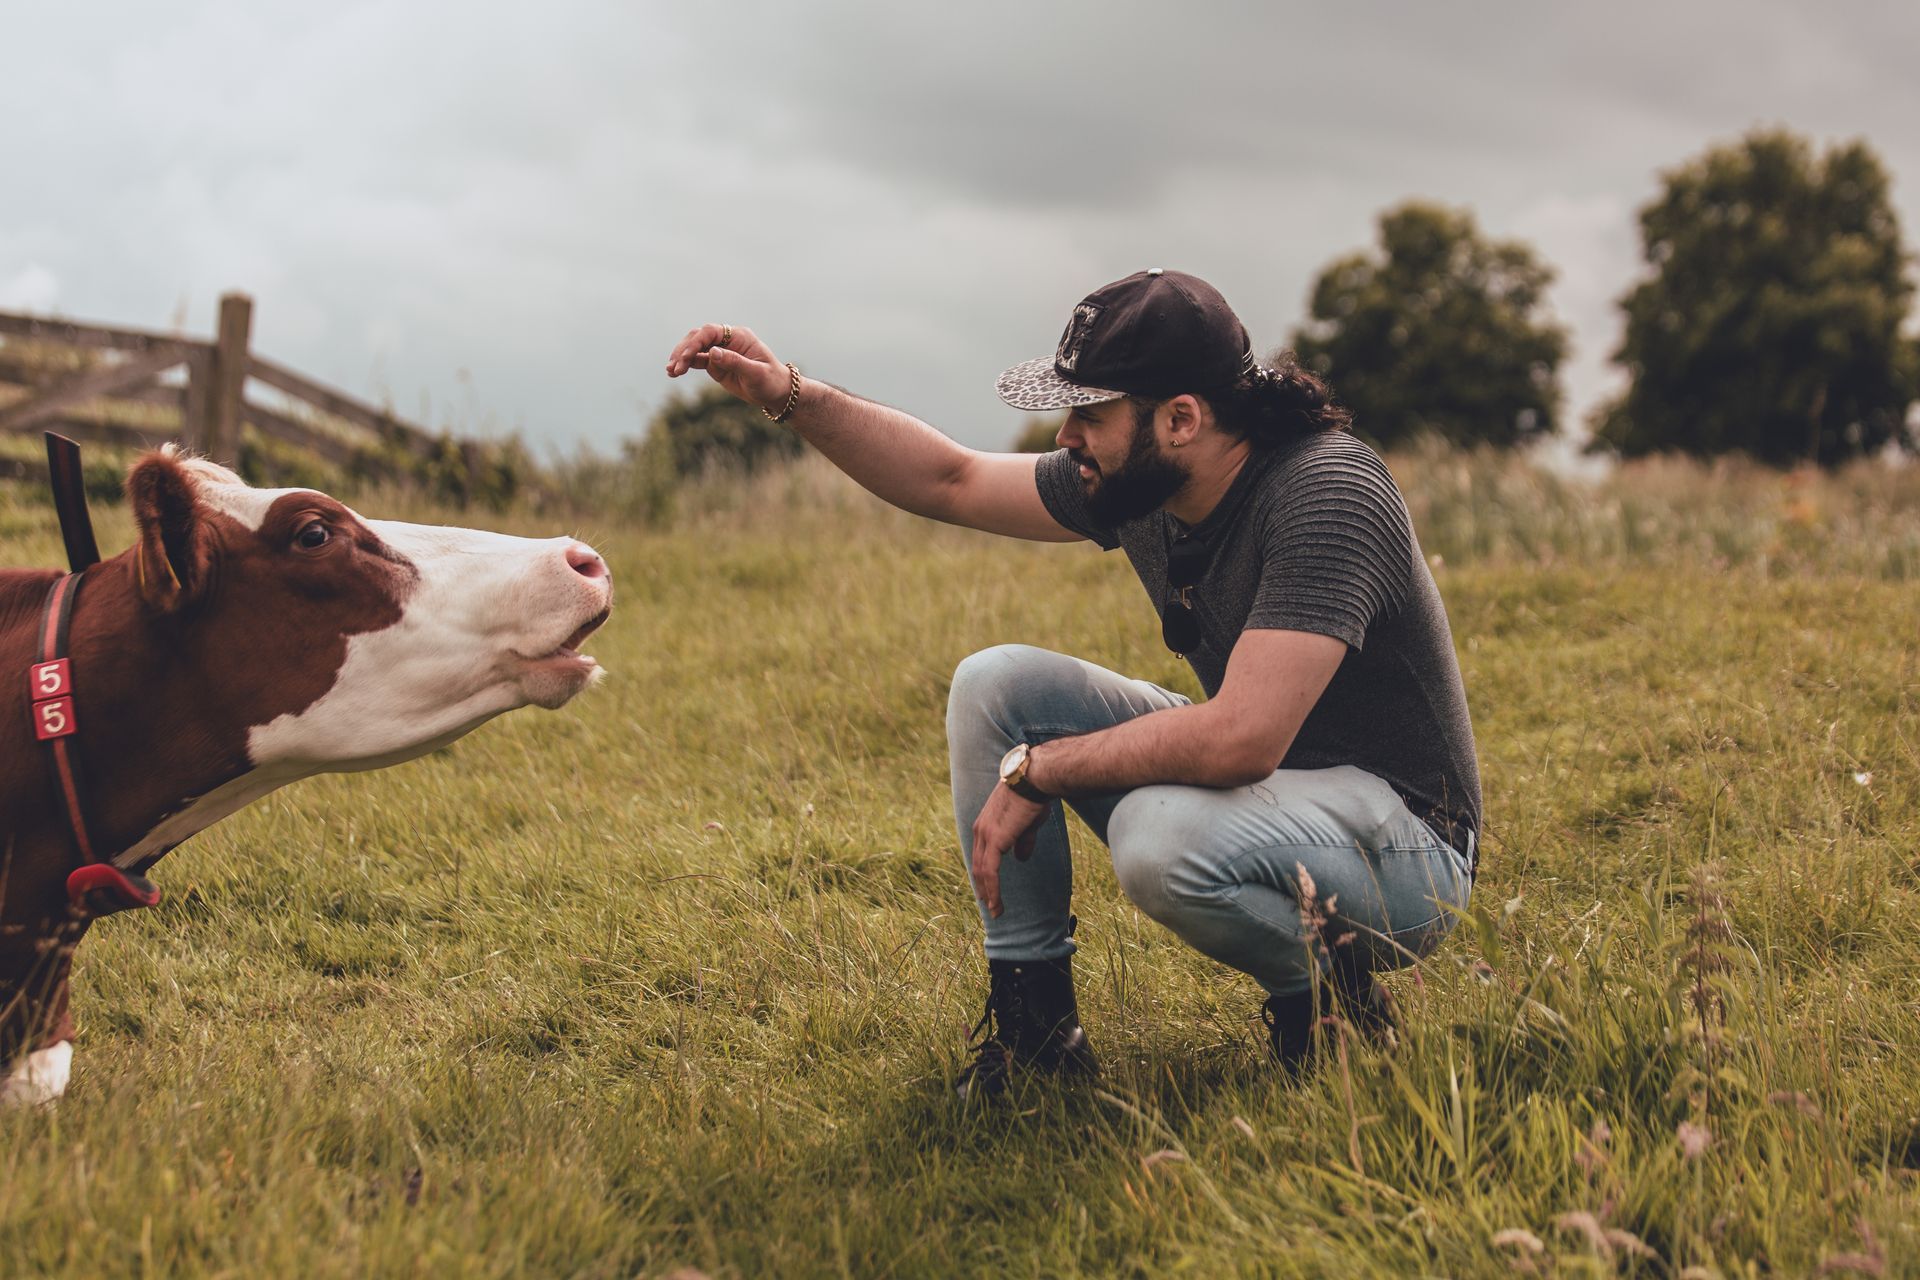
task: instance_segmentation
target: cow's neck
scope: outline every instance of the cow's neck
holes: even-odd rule
[[[50,585],[60,575],[46,571],[0,571],[0,718],[0,758],[8,766],[0,770],[0,841],[22,838],[21,828],[30,814],[45,805],[46,775],[32,727],[26,670],[35,657],[34,644],[40,612]]]
[[[10,658],[13,645],[10,638],[17,634],[23,638],[22,653],[31,642],[33,624],[37,620],[47,592],[54,580],[62,575],[56,570],[0,570],[0,649],[5,649]]]
[[[92,776],[91,821],[100,855],[132,848],[165,819],[249,770],[244,730],[219,727],[214,711],[235,693],[233,683],[246,655],[212,650],[190,632],[191,621],[157,613],[142,604],[129,553],[90,571],[76,608],[71,645],[80,736]]]
[[[251,798],[218,803],[244,787],[248,766],[244,740],[219,741],[195,706],[217,692],[218,671],[184,669],[199,657],[180,641],[176,623],[142,606],[128,555],[91,568],[77,600],[70,631],[79,741],[90,776],[88,823],[98,857],[139,848],[143,864]],[[64,879],[79,861],[40,747],[31,730],[25,678],[42,605],[56,572],[0,572],[0,746],[8,765],[0,775],[0,1061],[71,1037],[66,981],[73,950],[87,927],[69,911]]]

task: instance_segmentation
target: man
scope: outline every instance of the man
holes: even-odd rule
[[[1119,885],[1143,911],[1198,949],[1261,982],[1273,1055],[1291,1072],[1306,1064],[1331,998],[1361,1031],[1389,1040],[1394,1012],[1374,973],[1418,960],[1440,942],[1469,898],[1481,800],[1469,716],[1444,609],[1397,490],[1379,457],[1348,434],[1322,383],[1284,358],[1276,369],[1255,360],[1244,328],[1218,292],[1192,275],[1153,269],[1102,287],[1076,306],[1055,353],[1005,371],[997,390],[1016,409],[1067,412],[1053,455],[1002,455],[969,451],[910,416],[801,376],[747,330],[709,324],[688,334],[668,359],[672,377],[701,367],[725,389],[788,424],[875,495],[917,514],[1011,536],[1123,548],[1161,617],[1165,643],[1190,662],[1209,698],[1203,704],[1065,655],[1012,644],[969,656],[954,674],[947,718],[956,822],[985,927],[990,989],[975,1059],[959,1079],[965,1094],[999,1093],[1016,1070],[1073,1075],[1094,1069],[1072,989],[1071,865],[1062,801],[1109,845]]]

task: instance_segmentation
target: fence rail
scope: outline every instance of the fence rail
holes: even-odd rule
[[[440,446],[432,435],[390,412],[249,351],[253,301],[242,293],[222,295],[216,334],[211,342],[170,334],[0,312],[0,438],[51,428],[82,442],[141,447],[175,441],[226,464],[237,459],[242,428],[343,466],[364,453],[397,446],[417,459],[431,457]],[[247,397],[250,381],[274,390],[307,412],[299,416]],[[42,477],[46,472],[39,462],[0,457],[0,477]],[[184,371],[184,380],[167,381],[177,370]]]

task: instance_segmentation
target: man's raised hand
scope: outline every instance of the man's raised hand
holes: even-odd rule
[[[704,369],[712,380],[733,396],[762,408],[777,408],[787,400],[791,378],[786,368],[749,329],[719,324],[706,324],[691,330],[671,352],[665,369],[669,376],[678,378],[693,369]]]

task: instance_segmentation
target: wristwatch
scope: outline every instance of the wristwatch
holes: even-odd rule
[[[1023,742],[1017,744],[1004,755],[999,768],[1000,780],[1015,794],[1034,803],[1043,804],[1055,799],[1030,782],[1027,777],[1031,758],[1031,745]]]

